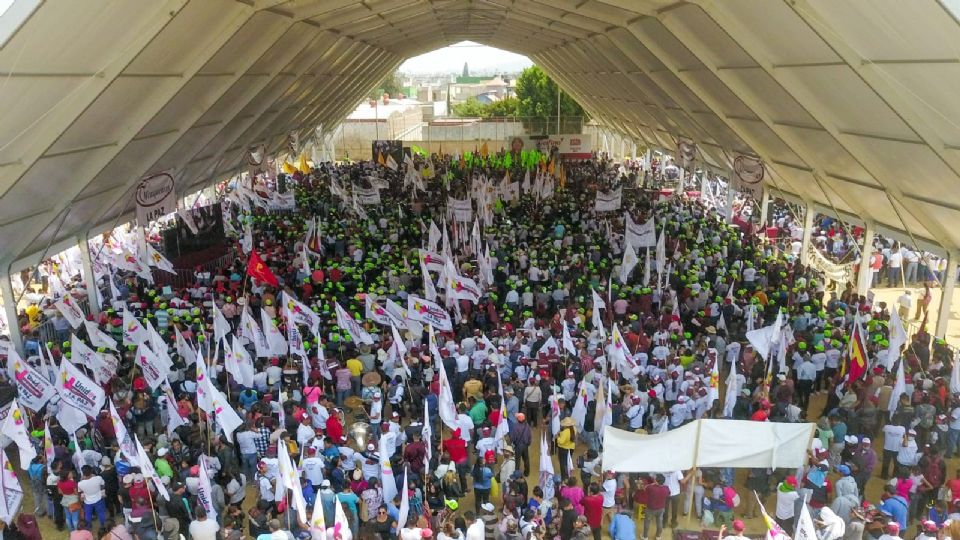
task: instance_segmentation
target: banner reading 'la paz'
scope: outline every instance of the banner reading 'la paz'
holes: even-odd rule
[[[440,331],[452,331],[452,320],[449,314],[445,308],[435,303],[413,295],[408,295],[408,303],[407,316],[409,319],[433,326]]]

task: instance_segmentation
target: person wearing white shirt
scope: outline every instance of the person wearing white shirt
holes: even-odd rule
[[[906,430],[903,426],[895,424],[888,424],[883,427],[884,440],[882,464],[881,467],[881,478],[890,478],[895,471],[892,467],[888,474],[888,465],[894,463],[903,444],[903,440]]]
[[[485,540],[485,534],[484,521],[477,519],[467,527],[465,534],[465,540]],[[475,515],[471,512],[466,512],[465,517],[471,518]]]
[[[462,412],[457,417],[456,422],[461,431],[461,438],[468,444],[471,440],[471,434],[475,427],[473,421],[470,416]]]
[[[907,471],[918,463],[920,456],[918,450],[918,446],[915,440],[916,433],[913,429],[907,430],[907,438],[905,442],[902,442],[897,454],[897,463],[902,469]]]
[[[324,463],[322,458],[317,457],[315,448],[311,447],[306,449],[307,455],[301,464],[304,474],[307,479],[315,489],[319,489],[320,485],[323,480],[323,473]]]
[[[601,485],[601,489],[603,513],[603,518],[605,522],[612,518],[615,511],[616,511],[615,496],[618,485],[615,471],[605,471],[604,480]]]
[[[312,439],[316,436],[314,429],[311,424],[309,416],[305,415],[298,426],[296,434],[296,440],[299,446],[302,447],[307,446]]]

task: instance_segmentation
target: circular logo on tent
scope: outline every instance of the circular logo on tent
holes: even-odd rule
[[[174,190],[174,179],[170,173],[160,173],[144,178],[137,187],[136,198],[138,205],[145,207],[151,207],[163,202],[168,195]]]
[[[746,184],[759,184],[763,179],[765,175],[765,169],[762,161],[758,159],[749,156],[739,155],[734,158],[733,169],[739,179]]]

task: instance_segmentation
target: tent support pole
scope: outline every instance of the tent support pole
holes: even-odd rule
[[[12,284],[9,271],[11,267],[7,266],[6,271],[3,275],[0,275],[0,295],[2,295],[3,305],[5,312],[10,340],[16,350],[21,356],[25,356],[22,336],[20,327],[17,316],[17,298],[13,291]]]

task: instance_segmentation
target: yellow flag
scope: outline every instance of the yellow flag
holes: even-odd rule
[[[291,174],[295,173],[297,169],[287,161],[284,161],[283,165],[282,166],[282,171],[286,174]]]
[[[566,181],[566,177],[565,168],[561,162],[560,166],[559,175],[559,183],[561,188],[565,188]]]
[[[555,170],[555,160],[551,159],[547,168],[547,172],[552,175],[554,174]]]
[[[312,171],[307,161],[306,154],[302,153],[300,157],[299,161],[297,165],[297,169],[304,174],[308,174]]]
[[[377,161],[379,165],[384,166],[386,165],[385,159],[382,152],[378,152],[378,154]]]
[[[479,151],[480,155],[484,158],[487,158],[489,153],[488,146],[486,142],[484,142]]]

